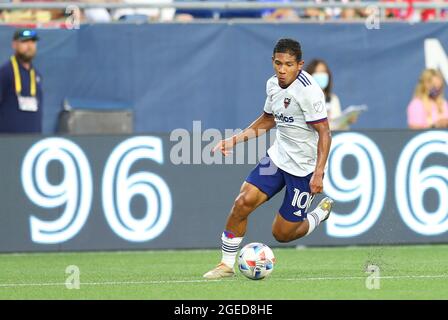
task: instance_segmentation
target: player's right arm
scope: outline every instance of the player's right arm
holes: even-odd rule
[[[275,119],[273,115],[264,111],[263,114],[257,118],[254,122],[240,133],[233,136],[229,138],[222,140],[213,148],[213,152],[219,150],[226,156],[229,154],[231,149],[238,143],[247,141],[252,138],[257,137],[264,134],[271,129],[275,127]]]

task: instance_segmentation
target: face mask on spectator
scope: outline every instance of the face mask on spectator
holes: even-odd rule
[[[328,73],[322,72],[316,72],[318,73],[314,73],[313,76],[316,81],[320,87],[322,89],[328,88],[327,87],[329,83],[329,77]]]
[[[441,93],[441,88],[432,87],[429,92],[429,97],[433,99],[437,98]]]

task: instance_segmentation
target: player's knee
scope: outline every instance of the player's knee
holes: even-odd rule
[[[274,229],[273,228],[272,233],[274,237],[278,242],[283,243],[289,242],[293,240],[290,234],[287,233],[280,230]]]
[[[256,198],[253,196],[247,193],[242,193],[235,199],[234,206],[235,210],[234,211],[241,214],[249,213],[255,208],[256,204]]]

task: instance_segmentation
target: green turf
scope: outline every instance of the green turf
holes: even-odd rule
[[[238,274],[235,278],[216,281],[204,281],[201,276],[221,258],[219,250],[189,251],[92,252],[84,253],[6,254],[0,255],[0,299],[448,299],[448,245],[432,245],[427,246],[354,247],[338,248],[273,249],[277,259],[273,274],[269,278],[258,281],[249,280]],[[365,266],[369,264],[374,264],[380,267],[380,289],[367,290]],[[66,289],[65,282],[68,276],[65,272],[68,265],[76,265],[80,270],[80,289]]]

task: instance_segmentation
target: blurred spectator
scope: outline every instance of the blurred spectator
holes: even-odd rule
[[[388,2],[405,3],[408,5],[406,9],[386,9],[386,16],[390,18],[394,18],[414,22],[424,22],[439,19],[448,19],[448,14],[447,10],[441,10],[441,15],[439,18],[437,15],[437,11],[434,9],[426,9],[422,10],[413,8],[415,3],[425,3],[429,2],[436,3],[441,3],[446,2],[448,7],[448,0],[379,0],[382,2]]]
[[[107,9],[103,8],[87,8],[89,9],[85,9],[83,13],[84,17],[84,22],[91,23],[108,23],[112,21],[112,18],[109,11]],[[117,2],[114,0],[83,0],[83,2],[92,3],[104,3]]]
[[[65,19],[65,10],[63,9],[33,9],[32,12],[34,13],[35,21],[38,23],[44,23],[52,21],[64,21]],[[45,0],[43,1],[39,0],[22,0],[19,2],[61,2],[61,0]]]
[[[267,20],[283,20],[294,21],[299,20],[299,15],[297,11],[292,8],[279,8],[275,9],[266,9],[262,10],[261,15],[261,17]],[[288,3],[292,1],[290,0],[256,0],[259,2],[273,2]]]
[[[250,9],[241,9],[235,8],[221,9],[215,8],[213,9],[177,9],[175,19],[177,21],[183,21],[197,19],[258,19],[263,18],[271,20],[278,19],[288,19],[287,14],[290,10],[288,9],[279,9],[278,12],[275,8],[257,9],[258,8]],[[292,0],[243,0],[249,3],[258,2],[289,2]],[[216,2],[225,2],[229,3],[236,2],[241,2],[241,0],[213,0]],[[208,0],[198,0],[207,4]],[[177,0],[184,2],[190,0]]]
[[[299,20],[299,16],[295,10],[294,9],[286,8],[279,8],[270,13],[264,13],[262,17],[267,20],[284,20],[291,21],[291,22]]]
[[[349,116],[347,120],[341,122],[336,119],[342,115],[340,100],[337,95],[332,92],[333,86],[333,78],[332,73],[327,64],[324,60],[318,59],[313,59],[306,67],[305,71],[312,75],[323,91],[325,95],[327,112],[328,116],[329,123],[331,130],[345,130],[349,129],[349,125],[355,123],[359,117],[357,115]]]
[[[318,59],[313,59],[306,67],[305,71],[312,75],[323,91],[325,95],[327,112],[330,126],[331,130],[339,129],[332,124],[332,119],[338,118],[341,114],[341,107],[339,99],[332,91],[333,83],[333,79],[332,74],[326,62],[322,60]]]
[[[446,7],[448,7],[448,1],[446,0],[415,0],[410,2],[417,3],[417,2],[424,3],[429,3],[427,2],[436,3],[444,3],[446,4],[445,8],[446,9],[441,11],[441,15],[437,17],[437,13],[436,9],[429,9],[419,10],[415,9],[416,15],[420,15],[420,19],[419,21],[427,22],[428,21],[436,20],[440,18],[444,19],[448,18]]]
[[[412,16],[414,15],[414,10],[412,4],[414,0],[380,0],[381,2],[392,3],[406,3],[408,4],[407,8],[403,9],[393,8],[395,9],[386,9],[385,14],[386,12],[386,17],[391,18],[393,18],[401,20],[413,20]]]
[[[444,81],[443,76],[438,70],[432,69],[427,69],[422,72],[415,90],[414,97],[408,106],[407,111],[408,124],[409,128],[414,129],[439,128],[448,128],[448,104],[444,97]]]
[[[368,15],[365,8],[343,8],[340,14],[340,18],[344,20],[359,20],[359,19],[367,17]],[[361,1],[357,0],[343,0],[340,2],[345,3],[361,3]]]
[[[14,55],[4,64],[0,68],[0,132],[7,133],[40,133],[42,124],[42,97],[41,76],[36,70],[32,63],[37,51],[37,43],[38,38],[36,30],[30,29],[19,29],[14,32],[12,46],[14,50]]]
[[[63,9],[16,9],[14,10],[5,10],[3,13],[3,21],[7,23],[47,23],[53,21],[63,21],[65,18],[65,13]],[[9,1],[14,3],[27,2],[56,2],[56,0],[13,0]]]
[[[323,8],[317,8],[319,7],[311,8],[306,8],[301,16],[314,20],[318,20],[320,21],[324,20],[337,19],[351,20],[358,19],[365,16],[364,11],[360,9],[350,8],[337,8],[332,6],[332,4],[337,3],[360,2],[357,0],[310,0],[318,4],[326,4],[327,6]]]
[[[330,5],[324,9],[325,14],[328,20],[329,19],[340,19],[341,17],[342,9],[340,8],[333,7],[329,6],[333,3],[337,3],[342,1],[339,0],[316,0],[316,2],[320,1],[324,3],[328,3]]]
[[[133,22],[162,21],[170,21],[174,20],[176,9],[174,8],[122,8],[120,9],[116,9],[113,13],[113,20],[119,20]],[[123,3],[136,4],[147,4],[156,2],[171,3],[174,1],[172,0],[122,0]]]
[[[327,19],[327,15],[325,11],[325,10],[315,7],[317,8],[307,8],[302,11],[301,12],[300,16],[307,19],[318,20],[325,20]],[[318,0],[307,0],[307,2],[310,2],[321,3],[326,1]]]
[[[176,9],[176,20],[183,20],[178,18],[181,16],[186,16],[190,17],[190,20],[199,19],[209,19],[218,18],[219,16],[219,11],[214,9],[178,9],[180,8]],[[187,0],[177,0],[177,2],[185,2],[189,0]],[[206,2],[206,0],[197,0],[200,2]]]
[[[4,21],[3,15],[3,11],[1,8],[0,10],[0,22]],[[11,2],[11,0],[0,0],[0,3],[7,3]]]
[[[309,0],[310,2],[314,2],[317,4],[323,4],[328,5],[322,8],[318,7],[305,8],[300,16],[314,20],[320,20],[318,21],[327,20],[341,19],[348,20],[356,20],[367,16],[364,9],[352,8],[341,8],[333,7],[332,4],[338,3],[361,2],[358,0]]]
[[[32,10],[28,9],[24,10],[4,10],[2,14],[2,18],[3,22],[8,23],[15,23],[30,22],[34,22],[35,20],[35,16]],[[16,3],[20,3],[22,1],[18,0],[13,0],[8,2]]]

